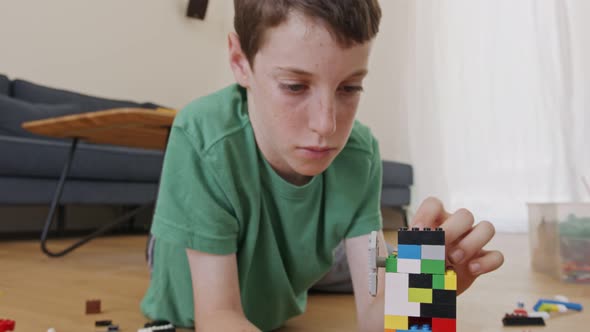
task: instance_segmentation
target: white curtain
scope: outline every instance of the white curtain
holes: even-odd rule
[[[407,54],[403,72],[399,78],[403,83],[408,125],[410,161],[415,169],[415,185],[413,189],[413,210],[426,196],[439,196],[450,210],[466,207],[473,211],[477,219],[493,221],[499,231],[527,231],[527,202],[559,202],[584,201],[590,198],[583,185],[582,176],[590,177],[590,0],[447,0],[398,2],[399,9],[407,11],[409,35],[397,49]]]

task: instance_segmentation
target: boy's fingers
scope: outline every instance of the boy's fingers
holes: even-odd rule
[[[492,239],[495,233],[495,227],[488,221],[482,221],[475,226],[472,230],[457,243],[449,254],[450,261],[454,264],[461,264],[475,255]],[[463,223],[466,227],[467,224]]]
[[[445,240],[447,244],[451,244],[458,239],[467,235],[471,230],[473,226],[475,220],[473,214],[469,210],[465,209],[460,209],[449,217],[441,226],[445,232]]]
[[[411,223],[411,227],[418,227],[422,228],[427,227],[434,228],[438,227],[442,224],[444,220],[448,218],[449,214],[445,211],[442,202],[438,199],[433,197],[429,197],[422,202],[415,215]]]
[[[498,251],[482,251],[482,255],[479,257],[470,261],[468,267],[470,272],[474,275],[478,275],[496,270],[498,268],[502,265],[504,261],[504,257],[502,253]]]

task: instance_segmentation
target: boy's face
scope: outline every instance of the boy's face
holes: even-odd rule
[[[232,69],[238,83],[247,88],[249,113],[258,146],[269,163],[287,181],[300,185],[306,183],[310,177],[321,173],[327,168],[346,144],[353,125],[362,88],[362,82],[367,72],[371,43],[358,44],[348,48],[342,48],[322,23],[299,14],[290,14],[286,22],[266,32],[264,40],[255,57],[251,68],[242,52],[236,34],[230,35],[230,52]]]

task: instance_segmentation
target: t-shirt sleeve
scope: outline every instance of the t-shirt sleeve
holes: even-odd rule
[[[350,238],[367,234],[373,231],[381,230],[382,224],[382,219],[380,206],[382,186],[382,163],[379,150],[379,146],[377,140],[373,138],[372,151],[372,157],[369,164],[370,168],[368,180],[364,188],[365,194],[361,203],[345,236],[346,238]]]
[[[171,131],[167,148],[165,155],[155,213],[151,232],[156,237],[191,249],[214,254],[228,254],[237,252],[237,241],[239,226],[215,171],[215,167],[199,152],[197,139],[192,137],[181,127],[174,126]]]

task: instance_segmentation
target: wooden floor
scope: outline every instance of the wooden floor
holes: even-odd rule
[[[49,258],[42,254],[37,241],[17,242],[0,242],[0,318],[16,320],[16,332],[46,331],[52,326],[59,332],[94,331],[94,320],[111,319],[121,327],[121,331],[137,331],[146,321],[139,310],[139,303],[148,285],[148,276],[144,257],[145,237],[141,236],[99,238],[64,258]],[[568,296],[571,301],[580,302],[588,309],[590,305],[590,286],[563,284],[548,277],[531,272],[528,264],[527,237],[523,235],[507,235],[499,234],[494,244],[506,253],[506,265],[496,273],[481,278],[468,293],[461,296],[458,301],[458,331],[522,331],[524,328],[510,329],[501,327],[501,319],[504,313],[512,310],[517,301],[524,301],[531,307],[539,297],[551,297],[557,294]],[[311,295],[307,313],[288,322],[283,331],[355,331],[354,303],[351,295]],[[567,314],[549,320],[546,328],[525,328],[532,331],[582,331],[590,322],[588,312]],[[84,304],[87,299],[101,299],[103,312],[98,315],[84,315]],[[60,241],[56,247],[69,241]]]

